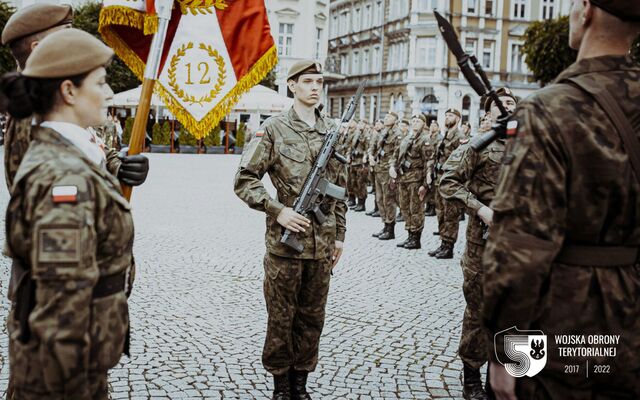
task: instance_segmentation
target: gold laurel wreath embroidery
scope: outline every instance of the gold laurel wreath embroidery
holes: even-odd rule
[[[214,10],[212,8],[216,8],[220,10],[224,10],[229,6],[224,2],[227,0],[179,0],[181,12],[184,14],[190,13],[194,15],[201,14],[212,14]]]
[[[208,55],[214,59],[218,69],[218,78],[213,88],[207,95],[198,98],[185,92],[178,84],[176,76],[177,68],[180,59],[186,56],[187,50],[193,49],[193,43],[189,42],[181,46],[176,50],[176,54],[172,57],[168,71],[169,85],[173,90],[178,98],[189,104],[197,104],[202,105],[211,102],[222,89],[226,79],[226,71],[224,59],[212,46],[202,43],[198,44],[200,49],[207,51]]]

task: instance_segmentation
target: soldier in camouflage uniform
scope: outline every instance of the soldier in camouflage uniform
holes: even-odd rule
[[[398,186],[400,208],[406,220],[405,227],[408,233],[407,239],[396,246],[408,249],[421,249],[421,236],[424,225],[424,201],[428,185],[426,181],[426,174],[430,151],[429,137],[426,128],[426,117],[422,114],[412,117],[412,131],[403,138],[395,152],[390,166],[390,177],[395,180]]]
[[[376,201],[378,204],[380,215],[383,221],[384,225],[383,229],[379,232],[371,235],[381,240],[388,240],[396,238],[394,228],[395,224],[397,204],[396,201],[395,188],[391,184],[391,179],[389,175],[390,162],[396,145],[400,139],[395,127],[398,117],[395,112],[389,112],[385,117],[383,122],[384,126],[375,145],[371,149],[371,154],[372,162],[376,176]]]
[[[10,376],[8,394],[9,399],[108,399],[107,374],[127,349],[129,322],[127,301],[134,275],[132,249],[134,233],[129,203],[122,195],[119,182],[105,169],[105,155],[85,131],[88,126],[104,122],[106,100],[114,94],[105,82],[105,65],[113,55],[113,51],[89,34],[75,29],[66,29],[51,34],[41,42],[30,57],[22,74],[6,74],[0,84],[9,100],[8,111],[19,120],[38,110],[42,123],[32,127],[33,140],[17,172],[6,216],[6,252],[13,260],[8,297],[13,302],[8,318]],[[73,104],[60,97],[61,92],[73,94]],[[27,84],[34,92],[27,92]]]
[[[463,291],[466,302],[466,307],[464,312],[459,350],[459,355],[463,362],[463,397],[468,400],[488,399],[481,382],[480,368],[488,361],[486,351],[488,346],[480,315],[482,300],[482,271],[481,260],[485,242],[485,233],[490,223],[491,211],[488,206],[493,198],[495,187],[500,169],[505,147],[505,139],[501,138],[495,141],[478,153],[467,145],[462,145],[455,150],[444,165],[444,172],[440,181],[440,193],[447,201],[463,203],[471,216],[467,227],[465,252],[461,261],[463,276]],[[516,105],[516,98],[508,88],[500,88],[497,93],[503,105],[508,112],[513,112]],[[500,115],[499,109],[489,97],[484,106],[487,115],[491,115],[494,122]]]
[[[435,173],[435,189],[436,211],[438,219],[438,233],[441,239],[441,245],[436,249],[429,252],[427,255],[441,259],[449,259],[453,257],[453,248],[457,240],[460,215],[462,210],[459,204],[447,202],[439,192],[439,182],[442,175],[444,164],[451,154],[465,139],[458,127],[461,116],[460,112],[455,109],[448,109],[445,114],[445,125],[447,129],[442,140],[438,144],[434,158],[435,165],[434,169]]]
[[[365,206],[367,195],[366,181],[367,179],[368,169],[366,164],[367,160],[367,149],[370,138],[370,133],[366,126],[365,121],[359,121],[350,141],[348,157],[349,163],[349,188],[350,194],[354,196],[357,202],[353,210],[357,212],[365,211]]]
[[[532,377],[513,378],[499,362],[512,362],[504,352],[504,334],[497,335],[495,350],[489,351],[491,387],[499,399],[549,399],[640,399],[640,256],[640,66],[629,54],[630,44],[640,33],[640,2],[615,0],[573,1],[569,17],[570,24],[569,39],[571,47],[578,50],[578,60],[560,74],[554,82],[520,102],[511,120],[507,134],[509,138],[495,197],[491,204],[494,214],[483,259],[485,277],[484,281],[483,318],[491,337],[510,328],[539,330],[548,336],[545,368]],[[606,346],[615,348],[615,356],[560,357],[556,335],[619,335],[619,341]],[[568,347],[602,351],[602,345],[585,344]],[[578,365],[577,373],[567,373],[566,365]]]
[[[355,135],[358,122],[353,118],[347,125],[346,133],[344,135],[344,140],[340,143],[339,148],[339,152],[343,155],[349,160],[349,156],[351,151],[351,146],[353,138]],[[355,208],[357,204],[356,201],[356,197],[354,193],[354,188],[356,187],[356,183],[352,181],[353,177],[351,170],[351,165],[348,164],[347,167],[348,174],[347,179],[347,188],[348,200],[347,204],[349,209]]]
[[[373,148],[380,136],[380,134],[384,126],[382,120],[376,120],[375,124],[371,130],[370,141],[367,150],[368,163],[371,179],[372,188],[372,192],[374,195],[374,209],[365,214],[374,217],[378,217],[380,216],[378,204],[376,196],[376,184],[374,166],[374,160],[372,154]]]
[[[441,139],[440,130],[437,120],[433,119],[429,126],[429,141],[428,154],[429,162],[427,166],[426,176],[428,185],[428,188],[425,200],[426,204],[425,216],[436,216],[435,203],[435,190],[433,180],[435,161],[435,157],[437,145]]]
[[[398,140],[394,149],[394,153],[396,152],[401,142],[409,133],[410,122],[406,119],[402,119],[398,125],[398,132],[399,136]],[[399,207],[397,218],[396,216],[396,222],[406,222],[402,212],[402,209]],[[396,204],[400,204],[400,191],[396,189]],[[392,186],[397,187],[397,182],[392,178]]]
[[[243,155],[235,179],[235,193],[252,208],[267,213],[267,222],[264,291],[268,315],[268,325],[262,360],[266,370],[274,376],[274,399],[311,399],[306,389],[307,375],[317,366],[319,341],[323,326],[331,271],[340,258],[346,231],[345,215],[347,208],[345,202],[326,197],[320,206],[329,219],[322,225],[293,211],[292,206],[322,146],[326,133],[335,126],[332,120],[321,117],[314,107],[322,93],[323,79],[320,64],[314,61],[300,61],[292,66],[288,74],[288,87],[294,95],[294,106],[289,110],[267,120],[256,134]],[[329,163],[325,179],[344,187],[346,183],[346,168],[334,157]],[[300,253],[279,242],[284,228],[290,229],[304,245],[304,250]],[[271,198],[260,180],[267,172],[277,191],[277,199]]]
[[[70,28],[72,20],[72,10],[69,5],[35,4],[21,9],[11,16],[4,28],[2,34],[2,44],[9,46],[17,62],[19,70],[24,69],[27,58],[35,46],[48,35],[61,29]],[[34,116],[30,116],[19,120],[10,117],[5,132],[5,172],[8,189],[11,190],[16,172],[31,140],[31,130],[33,126]],[[106,149],[107,169],[123,183],[133,186],[139,185],[143,183],[148,171],[148,159],[141,155],[119,157],[116,151],[112,149]]]

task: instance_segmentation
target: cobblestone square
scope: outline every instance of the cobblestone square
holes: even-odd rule
[[[147,182],[133,193],[133,210],[136,226],[135,252],[137,267],[136,283],[130,302],[132,325],[132,358],[123,357],[121,364],[111,372],[112,399],[265,399],[270,397],[271,379],[262,367],[260,359],[266,324],[266,312],[262,292],[265,221],[263,214],[249,209],[232,192],[233,177],[239,160],[237,156],[173,155],[149,154],[151,168]],[[457,351],[464,303],[459,259],[464,247],[464,222],[461,227],[454,259],[443,261],[428,257],[427,251],[438,245],[435,217],[427,217],[421,250],[413,251],[397,248],[395,244],[406,237],[401,223],[395,227],[398,240],[382,242],[370,236],[381,227],[380,219],[349,211],[344,255],[333,275],[318,368],[310,377],[310,386],[317,399],[406,399],[461,398],[460,367]],[[2,314],[0,392],[4,398],[8,378],[7,340],[4,322],[9,304],[6,299],[10,262],[2,256],[1,277]],[[3,183],[0,188],[0,205],[3,219],[8,197]],[[366,208],[371,209],[373,198],[370,194]]]

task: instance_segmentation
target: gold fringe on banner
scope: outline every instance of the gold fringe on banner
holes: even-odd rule
[[[163,101],[169,110],[196,139],[201,139],[207,136],[211,131],[231,110],[238,101],[241,95],[260,82],[278,62],[276,45],[274,45],[266,52],[237,83],[225,97],[217,103],[209,113],[198,122],[193,117],[170,92],[159,83],[154,86],[154,90]],[[125,25],[141,30],[146,34],[146,28],[157,30],[157,16],[155,16],[155,27],[149,18],[141,12],[119,6],[112,6],[101,9],[99,31],[105,41],[133,72],[142,81],[146,64],[129,47],[120,36],[111,30],[109,25]]]

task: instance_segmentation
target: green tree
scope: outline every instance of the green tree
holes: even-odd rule
[[[125,121],[125,126],[122,139],[123,143],[128,144],[130,140],[132,132],[132,130],[134,122],[134,118],[130,117],[126,117],[128,118]]]
[[[275,66],[262,80],[259,84],[274,90],[277,90],[276,79],[276,75]]]
[[[243,122],[241,122],[238,128],[235,138],[236,139],[235,144],[236,147],[243,147],[244,145],[245,140],[246,124]]]
[[[577,52],[569,47],[569,20],[567,15],[556,19],[541,21],[537,21],[531,24],[525,33],[525,39],[523,50],[526,56],[526,64],[533,73],[534,77],[543,86],[554,80],[558,75],[561,72],[573,63],[577,57]]]
[[[8,47],[9,46],[0,46],[0,75],[9,72],[16,70],[16,63]],[[10,17],[15,11],[15,9],[7,3],[3,2],[0,2],[0,31],[4,30],[5,25]]]
[[[140,82],[130,69],[124,63],[121,59],[116,56],[107,68],[107,81],[115,93],[131,89],[138,86]],[[86,31],[101,40],[103,40],[98,31],[99,19],[101,4],[97,2],[88,2],[74,10],[74,27]]]
[[[183,127],[181,127],[180,130],[180,138],[179,136],[180,144],[181,146],[185,145],[194,146],[196,145],[196,138],[187,130]]]
[[[212,146],[219,146],[220,144],[220,125],[218,125],[205,137],[204,144],[209,147]]]

